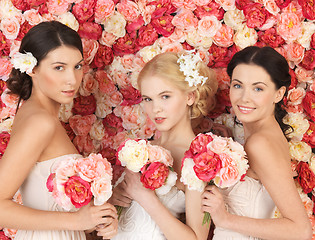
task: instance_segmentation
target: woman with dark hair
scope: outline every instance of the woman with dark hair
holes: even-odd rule
[[[244,180],[229,188],[220,190],[214,186],[208,186],[203,194],[202,207],[203,211],[209,212],[216,227],[213,239],[223,240],[228,239],[295,239],[299,240],[306,239],[311,239],[312,235],[311,225],[294,182],[290,162],[290,156],[288,144],[285,134],[290,131],[290,127],[281,121],[287,112],[282,108],[283,98],[286,94],[291,81],[288,65],[285,58],[272,48],[268,47],[259,48],[254,46],[245,48],[234,55],[228,66],[227,71],[231,79],[230,90],[230,98],[232,106],[237,118],[243,125],[245,133],[245,150],[247,154],[250,166]],[[272,217],[276,205],[282,216],[276,219]]]
[[[87,205],[74,212],[64,212],[56,203],[46,187],[46,182],[52,167],[61,160],[81,157],[68,137],[58,118],[59,109],[60,105],[70,103],[73,99],[81,83],[83,74],[82,66],[83,62],[83,53],[81,40],[77,32],[63,24],[55,21],[43,22],[30,29],[23,39],[19,51],[12,58],[14,68],[7,83],[10,92],[18,95],[24,101],[23,105],[19,108],[15,117],[10,141],[0,163],[0,227],[19,229],[14,239],[41,240],[49,239],[60,240],[68,239],[81,240],[87,239],[83,231],[96,228],[104,238],[110,238],[117,232],[117,216],[114,207],[109,203],[99,206]],[[23,206],[11,201],[12,197],[19,188],[23,199]]]

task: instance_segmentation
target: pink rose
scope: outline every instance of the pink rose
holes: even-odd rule
[[[111,196],[112,194],[112,190],[111,177],[103,177],[92,182],[91,185],[91,192],[93,193],[94,199],[94,204],[97,205],[101,205],[105,203]]]
[[[24,12],[25,11],[30,9],[30,6],[27,1],[23,0],[11,0],[11,1],[15,8],[16,8]]]
[[[126,26],[126,31],[130,34],[136,33],[136,31],[138,31],[141,27],[145,25],[145,23],[142,16],[140,15],[138,18],[131,22],[128,22]]]
[[[94,22],[85,22],[81,24],[80,24],[78,32],[82,39],[83,38],[98,40],[101,37],[102,33],[102,27],[98,24]]]
[[[200,134],[195,137],[195,139],[191,142],[190,146],[190,150],[194,155],[197,154],[202,153],[207,151],[207,146],[213,139],[210,135],[206,134]]]
[[[80,135],[84,136],[88,134],[91,129],[92,126],[96,120],[96,116],[93,114],[91,115],[86,115],[84,116],[76,115],[69,118],[69,122],[70,126],[73,130],[76,135]]]
[[[114,14],[115,9],[115,5],[114,1],[110,0],[98,0],[97,2],[96,0],[95,13],[95,22],[97,23],[101,23],[105,22],[105,20]]]
[[[10,74],[13,67],[13,66],[10,61],[6,58],[0,58],[0,79],[7,80],[9,78],[9,74]]]
[[[249,28],[257,28],[263,26],[263,25],[268,17],[269,15],[268,11],[266,10],[262,4],[256,3],[251,3],[249,4],[244,6],[243,11],[246,19],[246,23]]]
[[[180,9],[181,8],[193,11],[195,10],[196,6],[193,0],[184,0],[186,1],[180,0],[172,0],[172,3],[175,7]]]
[[[91,18],[92,18],[94,14],[94,10],[96,3],[96,1],[92,0],[84,0],[86,1],[77,2],[72,8],[72,12],[74,16],[75,16],[79,23],[83,23],[87,21]]]
[[[114,57],[113,53],[112,48],[104,45],[100,45],[95,56],[93,61],[91,65],[94,68],[102,69],[103,68],[106,66],[110,65],[112,62]]]
[[[90,135],[77,135],[73,140],[73,142],[76,147],[80,153],[84,155],[88,154],[92,152],[95,152],[95,148],[93,144],[93,140],[91,139]]]
[[[44,0],[26,0],[26,2],[29,6],[33,8],[36,7],[41,6],[39,5],[45,4],[46,1]]]
[[[277,29],[278,34],[287,41],[289,41],[289,42],[293,41],[298,38],[297,37],[301,35],[302,33],[301,23],[299,17],[294,13],[283,13],[279,15],[279,17]]]
[[[229,47],[233,45],[233,40],[234,32],[232,28],[224,24],[223,24],[219,30],[218,30],[213,38],[215,44],[221,47]]]
[[[26,21],[27,21],[32,25],[36,25],[40,23],[41,21],[42,23],[42,18],[40,14],[39,15],[38,10],[32,9],[30,10],[25,11],[23,15],[24,15]]]
[[[154,12],[152,14],[152,19],[160,17],[165,14],[169,14],[173,13],[177,10],[175,6],[172,4],[170,0],[156,0],[158,1],[154,1],[150,2],[150,5],[152,5],[156,7]]]
[[[117,88],[112,80],[108,74],[105,70],[99,70],[99,69],[95,72],[95,76],[94,76],[98,83],[99,89],[102,93],[107,94],[109,94],[115,91],[117,91]]]
[[[107,32],[104,30],[102,31],[102,35],[100,39],[99,40],[100,43],[106,46],[111,47],[115,42],[117,38],[114,34]]]
[[[47,0],[46,5],[48,10],[51,14],[60,15],[67,12],[69,9],[69,7],[70,5],[68,0],[57,0],[59,1],[51,0]]]
[[[7,132],[1,132],[0,135],[0,159],[1,159],[6,149],[10,139],[10,134]]]
[[[171,23],[176,27],[185,31],[188,31],[196,29],[198,25],[198,20],[193,13],[194,12],[184,9],[181,10],[181,11],[176,14]]]
[[[315,121],[315,93],[310,91],[308,91],[305,96],[302,102],[303,108],[304,106],[305,113],[307,113],[312,120],[313,121]]]
[[[129,85],[122,88],[121,87],[120,92],[123,96],[123,102],[120,104],[123,106],[138,104],[142,101],[142,99],[140,91],[136,89],[130,85]]]
[[[218,173],[218,180],[215,180],[216,185],[223,188],[225,187],[229,187],[235,184],[240,178],[238,169],[236,164],[227,154],[221,153],[223,154],[219,154],[221,160],[222,166]]]
[[[219,4],[214,1],[210,1],[210,3],[206,5],[198,6],[197,7],[194,11],[195,16],[199,17],[197,18],[199,19],[203,18],[205,16],[215,16],[218,20],[222,20],[225,12],[223,8]]]
[[[87,64],[91,64],[97,51],[99,47],[99,44],[97,40],[89,39],[82,38],[83,49],[83,53],[84,59]]]
[[[275,28],[270,28],[265,31],[259,31],[258,34],[259,40],[266,44],[266,45],[271,47],[274,48],[278,47],[284,44],[285,42],[285,41],[281,36],[277,34],[277,32]]]
[[[266,0],[264,3],[264,5],[267,11],[273,15],[277,15],[279,13],[280,9],[276,3],[275,0]]]
[[[88,204],[91,200],[93,195],[90,188],[90,184],[79,177],[77,176],[73,176],[69,178],[69,179],[65,184],[65,191],[66,195],[70,198],[73,205],[77,208],[79,208],[83,206]]]
[[[154,190],[161,187],[164,184],[169,173],[169,171],[168,167],[164,164],[160,162],[155,162],[147,164],[141,169],[142,174],[140,179],[144,186],[145,187],[149,189]]]
[[[153,19],[151,23],[155,30],[156,30],[157,34],[160,34],[164,36],[164,37],[168,37],[174,32],[175,28],[172,24],[171,21],[172,23],[173,16],[171,15],[165,15],[158,18]]]
[[[290,43],[286,45],[283,46],[286,51],[287,55],[287,60],[292,61],[296,63],[300,63],[304,56],[305,49],[304,48],[304,47],[299,44],[295,42],[294,43]]]
[[[149,45],[153,45],[154,42],[158,39],[158,35],[156,31],[153,27],[152,24],[148,24],[148,25],[141,27],[138,32],[138,37],[136,40],[136,45],[140,48],[142,48]]]
[[[173,159],[171,154],[170,151],[162,147],[161,146],[148,144],[148,148],[149,160],[151,163],[156,162],[160,162],[166,165],[167,166],[172,166],[173,164]]]
[[[126,20],[131,22],[137,19],[140,14],[140,11],[137,4],[135,2],[128,0],[121,0],[116,6],[117,11],[123,15]]]
[[[56,174],[57,173],[51,173],[48,178],[46,182],[46,186],[49,192],[53,192],[54,188],[54,181]]]
[[[305,50],[304,57],[300,63],[299,65],[307,70],[314,70],[315,66],[315,49],[311,49],[306,51]]]
[[[312,83],[314,78],[314,71],[312,70],[307,70],[301,67],[297,66],[294,71],[295,73],[296,79],[297,77],[298,82],[302,83],[303,82]]]
[[[306,94],[304,89],[300,87],[289,90],[287,97],[287,104],[290,105],[297,105],[302,103],[302,101]]]
[[[315,20],[315,5],[313,0],[298,0],[298,2],[302,8],[303,13],[304,17],[310,20]]]
[[[81,115],[85,116],[86,115],[90,115],[94,113],[96,109],[96,102],[95,98],[92,94],[88,96],[81,96],[74,98],[72,112],[75,115]]]
[[[193,158],[195,165],[193,168],[195,172],[197,177],[201,180],[206,182],[210,182],[216,175],[220,169],[221,167],[221,161],[218,155],[212,152],[203,152],[199,154],[193,157]]]
[[[205,16],[201,18],[198,23],[198,30],[201,36],[212,37],[214,36],[221,27],[222,25],[220,21],[214,16]]]
[[[131,38],[129,34],[128,33],[123,37],[119,38],[113,46],[113,50],[114,54],[118,56],[122,56],[126,54],[135,54],[133,53],[137,52],[137,48],[135,44],[135,39]]]
[[[0,29],[7,39],[13,40],[16,39],[19,33],[20,29],[20,24],[18,20],[14,17],[10,17],[12,18],[5,18],[1,20],[0,25]]]

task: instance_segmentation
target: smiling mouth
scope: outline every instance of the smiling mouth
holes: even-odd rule
[[[238,106],[240,112],[244,113],[248,113],[252,112],[255,108],[251,108],[242,106]]]
[[[165,122],[163,121],[167,118],[158,117],[160,118],[156,118],[154,119],[157,124],[159,124],[163,122]]]

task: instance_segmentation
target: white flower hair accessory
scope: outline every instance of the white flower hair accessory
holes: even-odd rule
[[[179,63],[180,70],[185,76],[185,81],[187,81],[188,82],[190,87],[195,86],[199,84],[203,85],[206,81],[208,77],[201,76],[198,71],[197,66],[198,62],[202,60],[199,54],[200,53],[195,54],[195,50],[189,50],[191,51],[187,51],[181,55],[177,61],[177,63]]]
[[[16,52],[11,59],[11,63],[12,63],[15,69],[19,69],[21,73],[27,72],[25,73],[30,74],[37,63],[37,59],[29,52],[24,53]]]

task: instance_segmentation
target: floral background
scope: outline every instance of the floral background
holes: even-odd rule
[[[84,155],[94,152],[100,153],[110,161],[115,163],[115,153],[119,144],[126,138],[150,138],[158,134],[155,130],[154,125],[145,115],[141,106],[141,97],[136,84],[137,75],[146,62],[157,54],[168,51],[178,52],[184,49],[196,49],[210,68],[216,70],[219,87],[217,95],[217,106],[208,117],[219,123],[224,124],[232,130],[235,139],[243,144],[243,132],[241,126],[234,126],[228,95],[229,79],[226,73],[227,64],[235,52],[252,45],[273,47],[287,59],[291,69],[292,82],[288,96],[285,100],[288,112],[285,121],[293,126],[294,131],[290,136],[290,150],[292,158],[292,168],[300,194],[312,222],[315,227],[314,205],[315,169],[315,102],[315,0],[136,0],[0,0],[0,159],[9,140],[17,102],[17,96],[7,94],[6,81],[12,68],[10,57],[18,50],[21,40],[27,31],[34,25],[46,20],[57,20],[78,31],[83,40],[85,65],[83,81],[78,94],[71,105],[63,105],[60,111],[60,119],[77,149]],[[15,230],[3,229],[0,233],[0,239],[14,238]],[[210,122],[206,118],[196,127],[198,131],[206,130]],[[20,196],[16,196],[17,201],[21,201]],[[115,172],[120,173],[116,166]],[[275,218],[280,214],[276,211]]]

